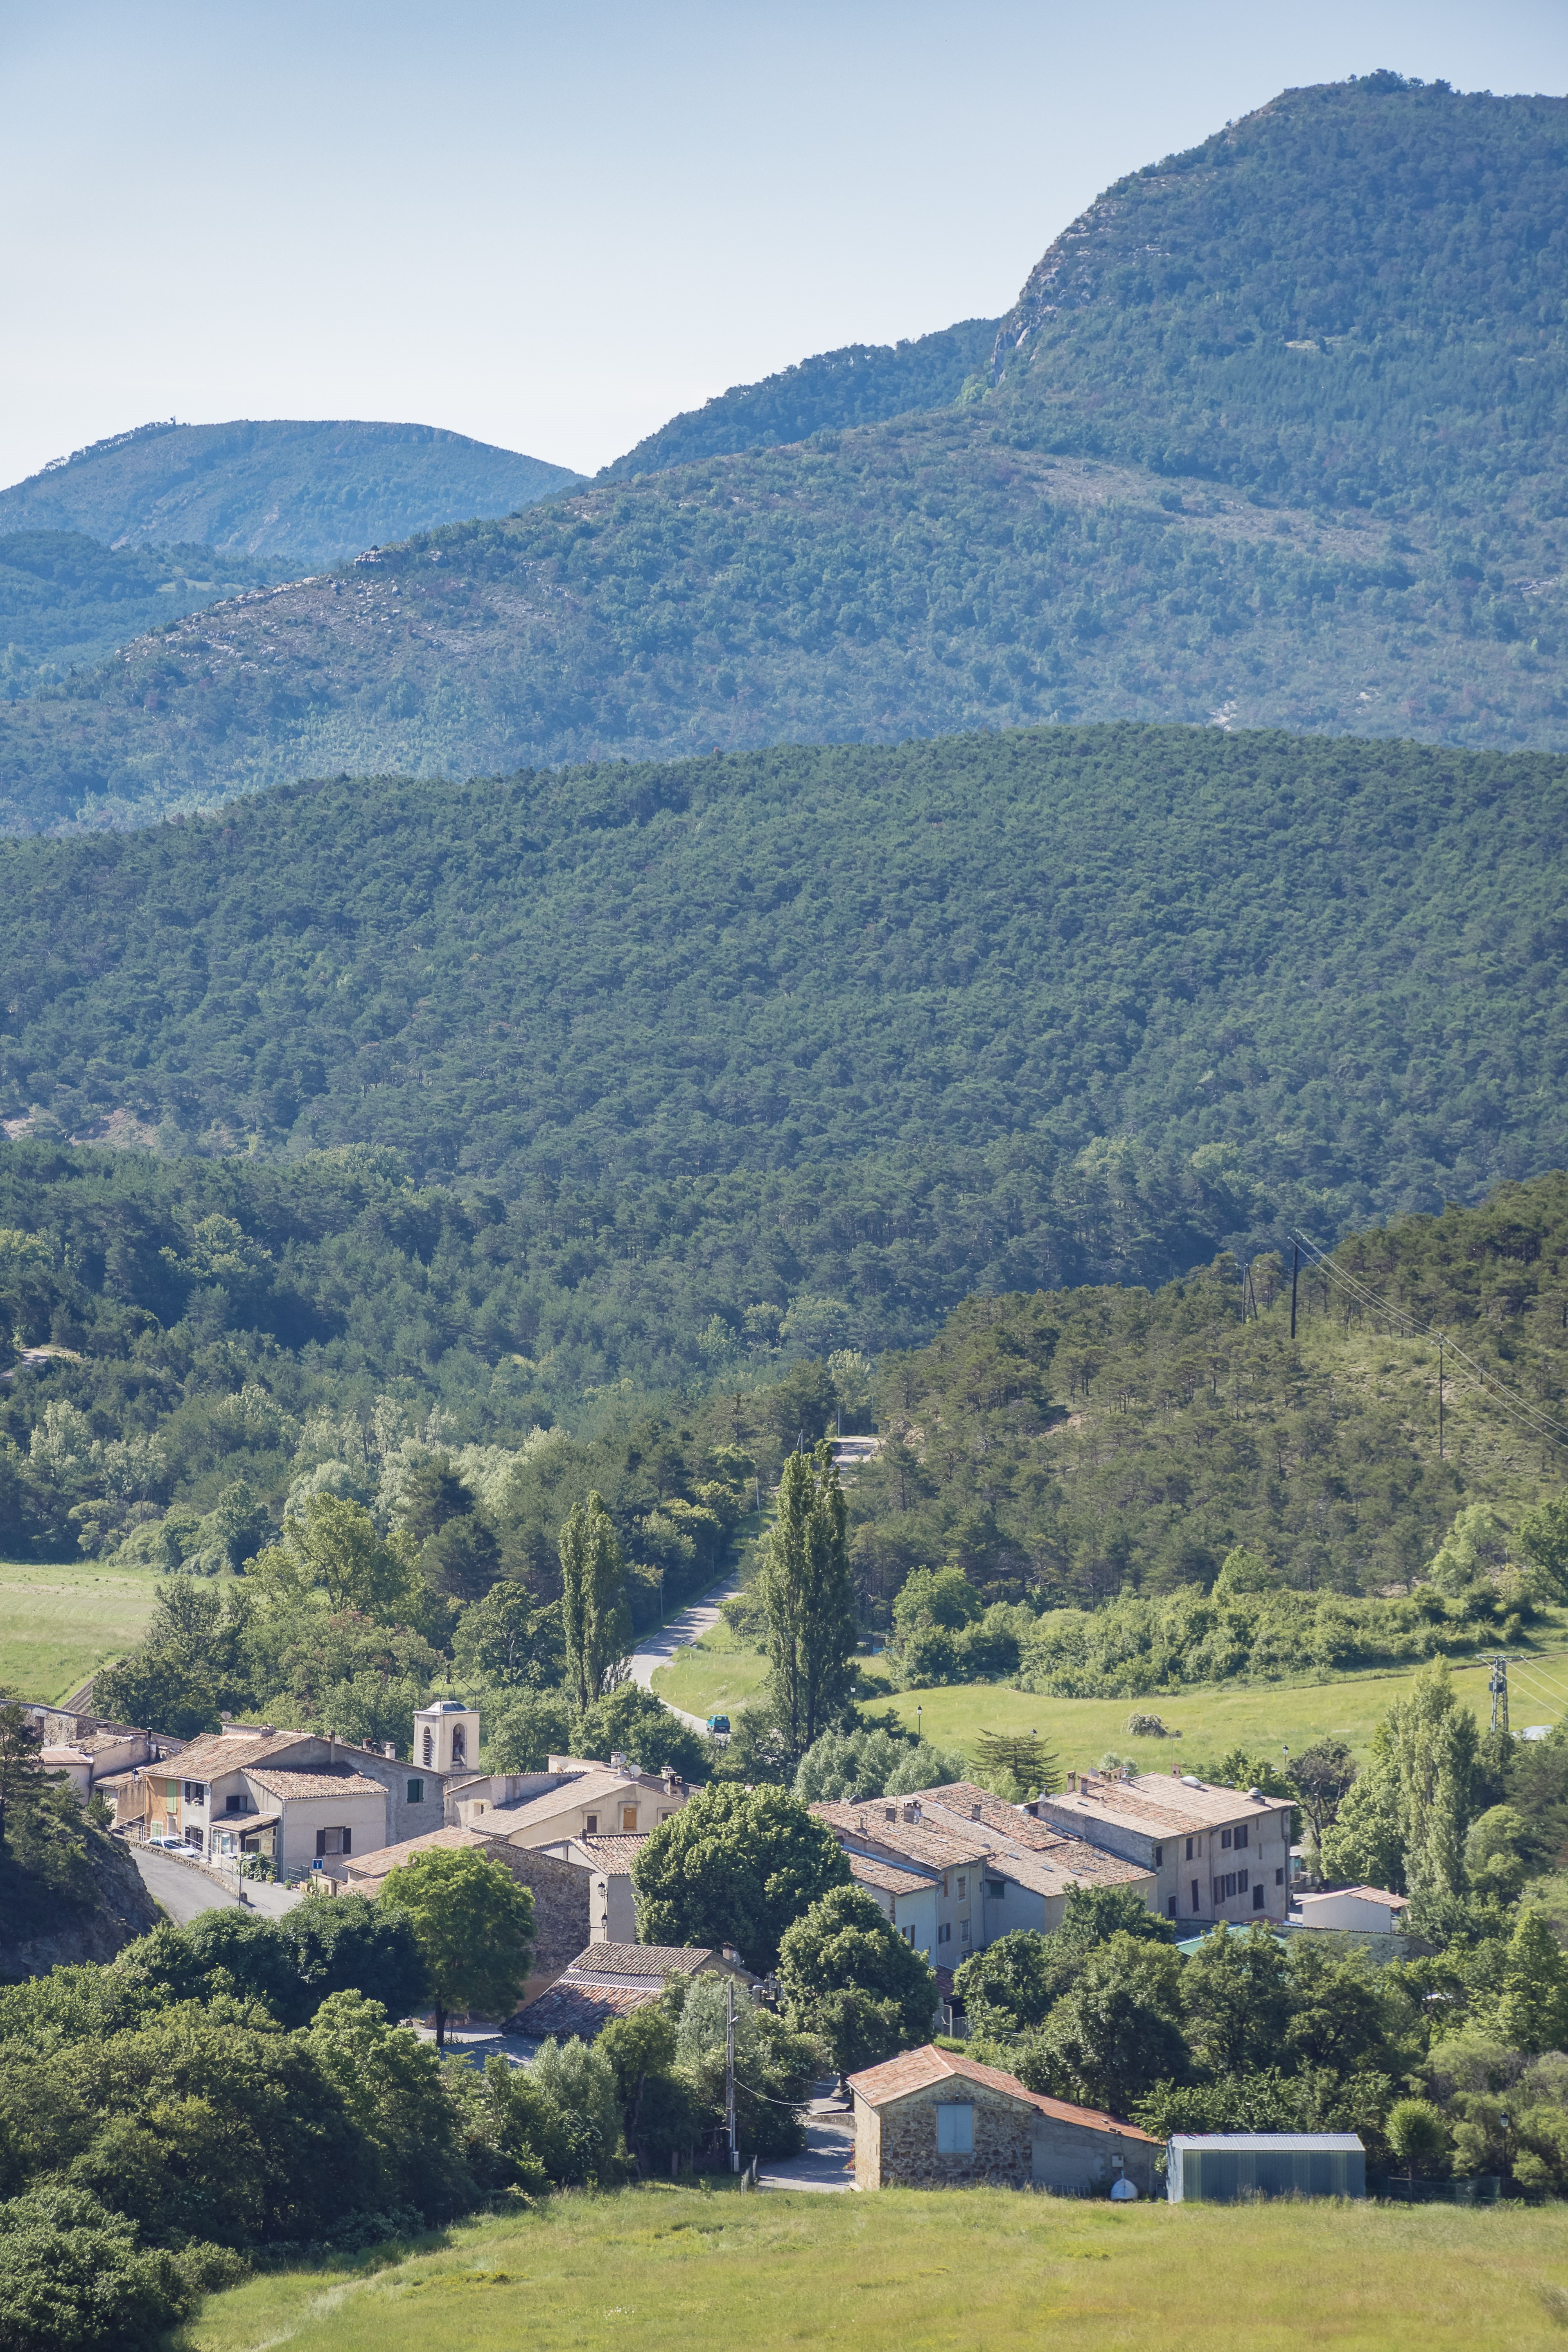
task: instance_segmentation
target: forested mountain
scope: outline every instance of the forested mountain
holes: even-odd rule
[[[344,772],[470,774],[531,761],[668,755],[794,740],[882,740],[1058,719],[1168,718],[1488,744],[1568,745],[1560,654],[1568,479],[1561,425],[1568,284],[1568,100],[1460,94],[1384,76],[1289,94],[1185,155],[1118,184],[1054,247],[1004,332],[989,393],[784,447],[715,456],[555,497],[507,521],[462,523],[384,552],[376,563],[140,640],[100,671],[0,714],[1,821],[12,829],[139,817],[291,777]]]
[[[294,577],[301,566],[246,556],[220,555],[205,546],[110,548],[79,531],[26,530],[0,536],[0,693],[8,698],[33,691],[79,664],[97,663],[132,635],[246,591]]]
[[[1165,1278],[1227,1244],[1263,1247],[1298,1219],[1322,1236],[1567,1162],[1562,845],[1568,765],[1562,758],[1177,729],[1103,728],[587,768],[455,787],[393,782],[287,787],[205,820],[0,848],[7,920],[0,944],[0,1118],[46,1133],[154,1142],[167,1151],[295,1153],[353,1143],[396,1146],[416,1176],[496,1196],[552,1236],[552,1265],[586,1318],[637,1330],[667,1367],[743,1350],[750,1332],[878,1349],[918,1337],[969,1290]]]
[[[852,427],[952,403],[966,389],[980,394],[994,356],[997,329],[995,320],[973,320],[896,345],[852,345],[812,357],[754,383],[734,387],[695,411],[682,413],[600,472],[596,481],[626,479],[679,464],[797,442],[822,429]]]
[[[370,546],[468,517],[505,515],[572,482],[570,470],[444,430],[418,425],[280,420],[184,425],[153,423],[89,446],[0,493],[0,532],[72,530],[115,547],[205,544],[222,556],[279,557],[302,566],[339,562]]]

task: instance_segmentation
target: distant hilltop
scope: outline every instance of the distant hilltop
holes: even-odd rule
[[[453,521],[504,517],[577,480],[565,467],[425,425],[350,421],[247,420],[196,425],[153,421],[76,451],[0,494],[0,534],[38,530],[80,532],[112,548],[203,544],[228,555],[287,557],[308,566],[340,562],[373,542],[391,543]]]

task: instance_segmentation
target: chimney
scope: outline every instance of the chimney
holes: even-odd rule
[[[1068,1789],[1069,1792],[1076,1792],[1078,1788],[1078,1775],[1075,1769],[1068,1774]]]
[[[982,1805],[978,1802],[973,1802],[970,1808],[970,1817],[973,1821],[979,1822],[982,1818]]]
[[[896,1804],[889,1803],[884,1806],[884,1817],[886,1821],[896,1822],[898,1818],[898,1808]]]
[[[335,1732],[330,1730],[328,1735],[329,1740],[329,1759],[330,1765],[335,1766],[337,1759],[337,1746]]]
[[[396,1748],[395,1741],[387,1740],[383,1743],[384,1755],[390,1760],[396,1760]]]

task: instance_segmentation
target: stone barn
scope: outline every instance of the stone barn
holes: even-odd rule
[[[850,2077],[856,2135],[856,2185],[858,2189],[998,2186],[1068,2195],[1107,2194],[1120,2178],[1145,2197],[1154,2189],[1154,2161],[1163,2144],[1128,2122],[1028,2090],[1016,2077],[928,2044]]]

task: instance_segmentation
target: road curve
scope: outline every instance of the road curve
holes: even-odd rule
[[[738,1588],[731,1574],[639,1644],[628,1662],[633,1681],[651,1693],[653,1674],[659,1668],[669,1664],[678,1649],[692,1644],[721,1621],[721,1603]],[[685,1725],[700,1733],[707,1731],[705,1722],[664,1700],[663,1704]]]

